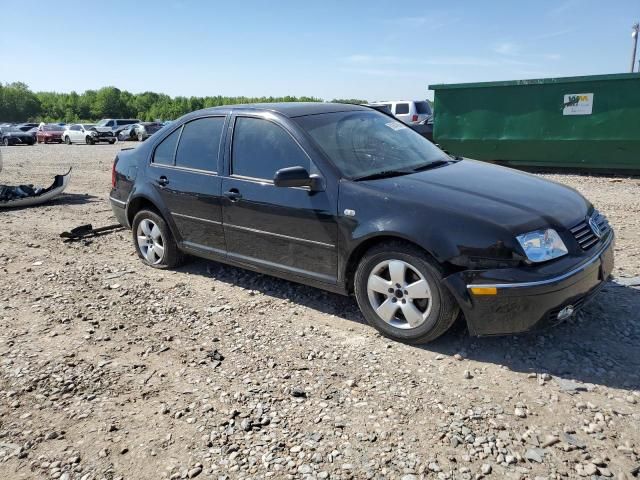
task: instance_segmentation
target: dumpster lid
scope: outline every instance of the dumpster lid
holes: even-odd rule
[[[504,81],[478,82],[474,83],[440,84],[429,85],[428,89],[433,90],[458,89],[494,87],[518,86],[571,83],[589,82],[607,80],[640,79],[640,74],[636,73],[622,73],[620,74],[608,74],[581,76],[532,79]]]

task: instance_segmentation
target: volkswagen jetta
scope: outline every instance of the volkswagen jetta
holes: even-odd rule
[[[471,335],[518,333],[557,322],[570,316],[598,291],[612,271],[614,234],[605,217],[575,190],[520,171],[450,156],[399,121],[367,107],[337,104],[292,103],[219,107],[191,113],[165,127],[138,148],[121,151],[114,162],[111,197],[112,209],[120,223],[132,229],[133,244],[142,261],[155,268],[174,268],[189,254],[235,265],[344,294],[354,294],[365,319],[384,334],[404,342],[429,342],[445,332],[462,311]]]

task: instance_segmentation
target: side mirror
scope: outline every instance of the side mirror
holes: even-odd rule
[[[279,169],[274,176],[274,185],[278,187],[309,187],[311,191],[320,191],[324,189],[322,178],[318,175],[310,175],[304,167],[298,166]]]

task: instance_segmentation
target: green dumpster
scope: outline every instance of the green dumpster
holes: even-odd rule
[[[510,164],[514,166],[579,168],[595,171],[611,171],[622,170],[640,172],[640,73],[603,75],[496,82],[429,85],[435,93],[434,140],[453,154],[483,160]]]

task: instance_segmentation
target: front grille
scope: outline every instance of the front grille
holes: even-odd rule
[[[610,230],[610,226],[605,216],[595,209],[591,217],[570,229],[571,232],[575,238],[582,250],[587,250],[597,243],[599,239],[607,236]],[[599,231],[599,235],[597,235],[591,224],[595,225]]]

